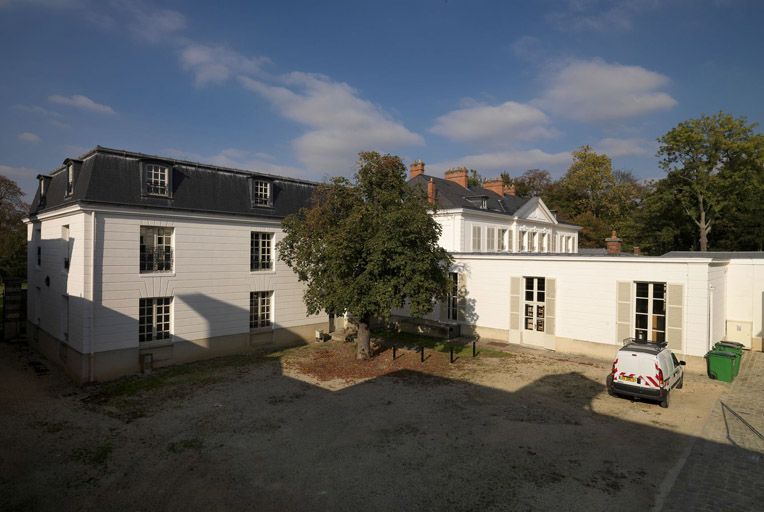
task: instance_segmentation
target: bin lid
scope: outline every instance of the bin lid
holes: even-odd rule
[[[725,351],[717,350],[712,350],[707,353],[706,353],[705,357],[714,356],[712,357],[732,358],[736,358],[737,356],[733,353]]]

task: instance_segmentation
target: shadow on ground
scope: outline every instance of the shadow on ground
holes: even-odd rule
[[[604,392],[603,384],[575,372],[544,376],[513,393],[411,370],[398,371],[333,392],[283,375],[279,360],[266,360],[236,370],[225,380],[217,380],[164,402],[163,408],[128,423],[82,402],[88,393],[64,384],[56,372],[38,377],[17,362],[2,360],[2,382],[31,380],[29,399],[2,398],[0,508],[7,510],[197,510],[317,511],[398,510],[545,510],[562,507],[571,510],[648,510],[661,490],[665,478],[688,445],[691,437],[595,413],[590,404]],[[739,451],[740,458],[754,453],[721,444],[718,449]],[[36,398],[36,405],[21,405]]]

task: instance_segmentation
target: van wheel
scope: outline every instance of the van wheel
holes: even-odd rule
[[[670,393],[667,392],[666,396],[664,398],[660,403],[660,407],[665,409],[669,407],[669,399]]]

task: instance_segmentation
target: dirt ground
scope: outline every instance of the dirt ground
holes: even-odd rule
[[[611,362],[544,352],[496,353],[486,350],[474,359],[465,354],[450,365],[447,354],[431,352],[422,364],[418,353],[402,350],[394,362],[388,349],[371,362],[356,362],[352,345],[326,342],[277,353],[229,357],[158,371],[150,375],[85,387],[75,386],[54,366],[22,345],[0,344],[0,510],[178,510],[335,510],[544,510],[561,507],[571,510],[646,510],[652,506],[662,484],[694,436],[699,435],[708,412],[726,385],[690,371],[667,411],[654,404],[607,396],[603,383]]]

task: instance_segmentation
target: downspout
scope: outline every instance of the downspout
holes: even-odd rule
[[[709,320],[708,323],[709,327],[708,340],[708,350],[712,350],[713,338],[713,315],[714,311],[713,304],[713,293],[715,289],[713,285],[709,284],[709,299],[708,304],[709,312],[708,316]]]
[[[91,211],[91,253],[90,276],[90,330],[88,344],[88,382],[94,382],[94,370],[93,366],[94,360],[93,342],[94,336],[94,325],[95,303],[94,291],[95,271],[96,223],[96,211]]]

